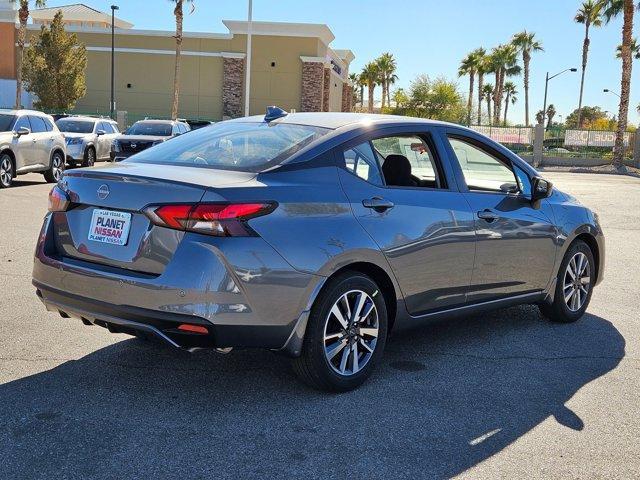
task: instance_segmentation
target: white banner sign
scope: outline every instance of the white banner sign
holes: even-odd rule
[[[611,131],[598,131],[576,130],[566,130],[564,145],[569,146],[612,147],[614,146],[616,133]],[[631,135],[628,132],[624,134],[624,143],[625,147],[629,145]]]
[[[533,128],[529,127],[530,128],[524,127],[523,128],[517,127],[500,127],[478,126],[470,126],[471,129],[492,139],[500,143],[509,144],[533,144]]]

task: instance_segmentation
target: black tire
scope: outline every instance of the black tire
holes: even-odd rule
[[[305,383],[316,389],[335,392],[344,392],[357,388],[370,376],[382,356],[386,341],[388,320],[386,306],[382,292],[372,279],[360,272],[345,272],[330,280],[316,300],[311,310],[307,326],[301,356],[293,360],[294,371]],[[332,308],[345,296],[347,304],[352,298],[355,306],[362,292],[365,302],[361,312],[371,311],[358,322],[349,322],[348,330],[340,327],[341,324],[332,312]],[[326,352],[325,333],[336,326],[338,331],[332,330],[330,335],[343,335],[327,347],[342,347],[334,357],[336,363],[340,360],[339,365],[333,365]],[[346,350],[348,358],[345,362],[342,358]],[[377,337],[372,334],[377,327]],[[345,371],[348,365],[352,372]],[[343,375],[337,370],[343,368]],[[369,333],[363,333],[365,328]]]
[[[0,156],[0,188],[7,188],[11,186],[14,178],[15,178],[15,166],[12,157],[7,153],[2,153]]]
[[[84,158],[82,163],[82,167],[90,167],[94,166],[96,159],[96,152],[94,148],[94,147],[89,146],[91,147],[86,148],[84,154]]]
[[[589,304],[593,290],[593,283],[595,279],[595,264],[593,254],[589,246],[581,240],[576,240],[568,249],[562,261],[556,281],[554,300],[552,304],[544,303],[540,304],[539,307],[542,314],[551,321],[561,323],[571,323],[580,319],[584,314]],[[572,275],[568,271],[568,267],[570,263],[575,257],[580,258],[580,254],[584,256],[588,262],[587,272],[583,275],[579,274],[574,286],[570,288],[566,287]],[[578,293],[578,303],[572,305],[572,301]],[[576,288],[576,285],[581,285],[586,288],[586,294],[581,287]],[[568,301],[566,299],[567,295],[572,295]],[[590,280],[587,284],[584,283],[587,278]]]
[[[49,170],[44,172],[44,176],[45,180],[49,183],[57,183],[61,179],[64,172],[65,166],[65,160],[64,156],[61,152],[57,151],[52,154]]]

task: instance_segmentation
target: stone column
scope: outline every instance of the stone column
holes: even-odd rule
[[[223,113],[223,119],[242,117],[243,111],[243,83],[245,63],[245,59],[237,56],[223,56],[223,89],[222,93]]]
[[[323,103],[324,73],[324,59],[317,57],[302,57],[302,80],[301,103],[301,111],[306,112],[318,112],[322,111]]]
[[[539,124],[534,127],[534,133],[533,156],[533,166],[537,168],[542,165],[544,152],[543,146],[545,129],[543,124]]]
[[[351,84],[347,81],[343,83],[342,90],[342,95],[341,112],[351,112],[353,105],[353,88]]]
[[[329,112],[330,108],[330,92],[331,72],[331,68],[324,67],[323,87],[322,106],[322,111]]]

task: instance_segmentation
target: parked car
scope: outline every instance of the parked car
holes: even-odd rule
[[[190,131],[189,125],[182,121],[160,120],[142,120],[135,123],[125,131],[124,135],[118,136],[112,144],[111,159],[117,162],[123,160],[152,146],[157,145],[165,141]]]
[[[42,173],[47,182],[58,182],[63,175],[65,163],[65,147],[64,138],[55,125],[52,117],[41,112],[29,110],[0,110],[0,188],[5,188],[11,186],[13,179],[18,175],[34,172]]]
[[[346,391],[363,383],[380,360],[391,328],[526,303],[539,305],[542,314],[555,322],[574,322],[583,316],[595,287],[603,278],[605,241],[597,216],[570,196],[559,191],[516,155],[483,135],[460,126],[414,118],[340,113],[294,113],[271,109],[267,116],[225,121],[165,143],[116,165],[69,172],[50,194],[50,207],[36,249],[33,282],[47,309],[117,332],[153,336],[173,346],[188,350],[207,346],[226,352],[233,347],[261,347],[294,357],[294,369],[304,381],[320,389]]]
[[[78,165],[85,167],[93,166],[96,161],[110,160],[111,147],[113,140],[119,135],[119,129],[116,122],[108,118],[99,118],[84,116],[68,116],[56,121],[57,128],[64,134],[67,148],[66,159],[68,164],[72,167]]]
[[[188,119],[184,121],[189,125],[189,126],[191,130],[196,130],[200,128],[206,127],[214,124],[214,122],[205,120],[194,120]]]

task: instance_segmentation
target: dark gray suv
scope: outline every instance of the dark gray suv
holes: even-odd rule
[[[153,147],[120,164],[70,171],[50,194],[50,212],[44,221],[35,256],[33,283],[48,310],[117,332],[152,336],[181,349],[208,347],[226,351],[234,347],[262,347],[294,357],[294,368],[303,380],[317,388],[342,391],[358,387],[371,373],[383,354],[389,331],[395,327],[523,303],[538,304],[543,315],[556,322],[574,322],[584,314],[594,288],[603,278],[604,238],[596,216],[570,196],[559,191],[511,151],[477,133],[459,126],[404,117],[330,113],[295,113],[270,108],[268,115],[223,122]]]

